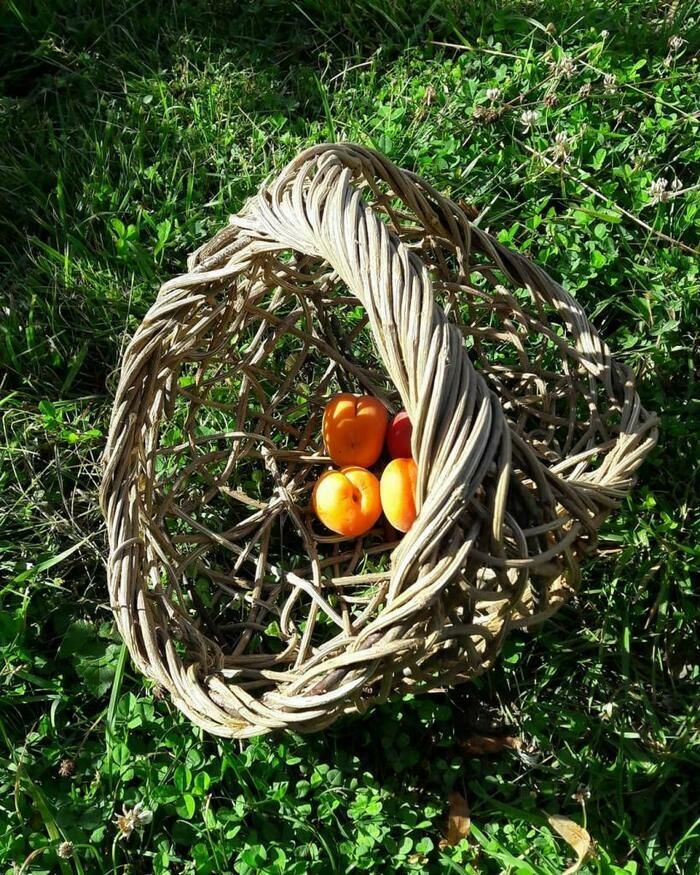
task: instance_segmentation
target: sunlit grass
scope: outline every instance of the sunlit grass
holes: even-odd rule
[[[0,860],[30,872],[418,872],[559,873],[574,854],[548,825],[546,815],[559,812],[587,826],[598,849],[583,871],[695,873],[700,852],[700,814],[690,778],[698,762],[698,522],[700,265],[700,156],[699,4],[593,3],[359,3],[213,2],[96,4],[11,1],[0,14],[7,25],[0,55],[0,612]],[[269,737],[242,745],[204,737],[125,662],[108,607],[103,563],[104,529],[96,507],[99,464],[121,350],[154,299],[159,283],[184,269],[185,257],[226,221],[262,181],[304,147],[332,137],[374,146],[479,212],[478,223],[546,267],[581,301],[618,354],[638,372],[644,404],[662,414],[662,439],[633,496],[604,528],[601,556],[589,567],[581,595],[539,631],[511,637],[496,668],[472,685],[441,695],[396,701],[362,718],[346,719],[323,735]],[[452,787],[470,800],[473,828],[469,838],[453,848],[440,848],[441,827]],[[492,757],[465,757],[463,738],[502,732],[521,738],[521,745]],[[127,841],[117,841],[113,814],[142,800],[154,818]],[[374,354],[364,335],[353,352],[364,361]],[[63,841],[74,843],[72,858],[56,856]],[[58,775],[63,760],[75,763],[71,777]]]

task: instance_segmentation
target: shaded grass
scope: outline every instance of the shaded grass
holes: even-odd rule
[[[588,872],[696,872],[700,812],[690,789],[698,758],[698,513],[700,284],[697,259],[665,244],[615,209],[618,205],[658,230],[698,249],[698,191],[652,206],[648,186],[660,175],[692,189],[700,177],[697,106],[698,5],[678,3],[675,14],[647,2],[609,5],[453,3],[272,3],[8,4],[0,70],[0,271],[0,392],[1,667],[0,857],[8,868],[39,850],[28,871],[56,871],[58,838],[75,842],[74,871],[270,872],[395,871],[560,872],[570,852],[547,826],[544,814],[559,811],[586,823],[600,850]],[[638,370],[645,404],[663,413],[661,446],[643,470],[638,490],[606,528],[605,553],[589,570],[583,594],[536,634],[513,636],[498,666],[485,679],[441,697],[408,699],[308,738],[284,736],[241,745],[204,738],[124,664],[108,610],[102,562],[103,530],[96,508],[97,467],[120,350],[153,299],[160,281],[183,268],[184,256],[224,222],[261,181],[306,145],[331,137],[375,145],[453,196],[478,205],[482,224],[550,269],[589,309],[615,349]],[[438,847],[447,793],[454,785],[470,799],[474,829],[469,841],[452,850]],[[460,739],[507,726],[524,738],[524,749],[489,759],[465,759]],[[156,811],[152,826],[122,845],[109,822],[115,809],[140,798]],[[546,154],[561,131],[574,142],[566,172],[551,171],[527,149]],[[491,124],[473,119],[489,87],[499,87],[512,108]],[[563,51],[580,59],[573,80],[553,80],[550,65]],[[685,45],[666,67],[667,39],[682,23]],[[524,108],[541,113],[531,134],[518,121]],[[57,775],[64,758],[75,761],[74,777]],[[615,91],[603,88],[604,73],[616,76]],[[555,91],[559,105],[546,107],[544,97]]]

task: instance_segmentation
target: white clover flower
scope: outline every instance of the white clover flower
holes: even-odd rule
[[[617,82],[616,78],[614,74],[609,73],[604,76],[603,84],[605,92],[611,94],[616,92],[617,88]]]
[[[609,32],[607,29],[603,29],[600,33],[601,38],[604,40],[609,36]]]
[[[573,59],[569,56],[563,56],[560,60],[559,65],[559,69],[562,75],[566,78],[570,78],[576,72],[576,65]]]
[[[561,165],[569,162],[570,158],[571,147],[573,141],[566,133],[561,132],[556,135],[554,143],[551,149],[553,160]]]
[[[64,777],[70,777],[74,774],[75,770],[75,762],[69,758],[65,758],[60,761],[58,772],[59,776]]]
[[[501,89],[496,87],[497,88],[489,88],[486,93],[487,99],[492,103],[494,103],[500,99],[501,95]]]
[[[576,71],[576,65],[573,59],[567,55],[562,55],[558,61],[550,61],[549,63],[554,75],[570,79]]]
[[[578,93],[578,97],[585,98],[589,96],[591,92],[591,82],[586,82],[579,88]]]
[[[133,809],[129,809],[124,805],[122,811],[122,815],[116,814],[114,822],[118,830],[120,839],[128,840],[134,830],[151,823],[153,816],[153,812],[145,808],[143,802],[138,802]]]
[[[520,120],[526,134],[536,124],[539,118],[539,112],[535,110],[526,110],[521,115]]]
[[[69,841],[64,841],[60,843],[57,849],[57,854],[60,859],[69,859],[73,856],[74,848],[73,843]]]
[[[668,179],[661,177],[653,181],[650,185],[648,193],[651,199],[651,205],[668,202],[671,193],[668,190]]]
[[[668,42],[669,50],[674,53],[678,53],[687,41],[683,38],[678,35],[673,35]]]
[[[678,193],[682,189],[683,185],[680,179],[675,177],[671,184],[671,188],[674,193]]]

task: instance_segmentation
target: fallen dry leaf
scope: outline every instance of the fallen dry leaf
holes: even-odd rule
[[[472,736],[460,742],[460,745],[467,756],[479,756],[496,754],[505,749],[519,750],[522,746],[522,739],[510,736]]]
[[[468,836],[471,828],[470,810],[467,801],[459,792],[453,791],[448,795],[449,809],[446,834],[444,838],[440,843],[441,846],[452,846],[456,845],[464,838]]]
[[[592,851],[592,840],[590,835],[585,829],[569,819],[560,815],[548,816],[548,820],[553,829],[569,844],[576,854],[576,861],[564,871],[561,875],[574,875],[579,869]]]

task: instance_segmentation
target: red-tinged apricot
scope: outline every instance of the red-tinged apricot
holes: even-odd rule
[[[377,399],[370,396],[342,393],[331,399],[325,408],[322,427],[324,443],[328,454],[335,463],[341,467],[350,466],[370,467],[378,460],[384,444],[388,419],[388,413],[384,405]]]
[[[416,517],[415,494],[416,487],[417,467],[413,459],[409,458],[394,459],[387,465],[382,474],[380,484],[380,496],[382,508],[387,519],[394,528],[402,532],[408,532]]]
[[[412,425],[410,420],[406,411],[402,410],[394,416],[389,425],[387,431],[387,448],[392,459],[403,458],[412,458],[411,440],[412,436]]]
[[[332,531],[348,537],[357,537],[368,531],[377,521],[382,511],[379,483],[375,475],[360,466],[348,466],[339,471],[331,470],[324,472],[316,482],[312,495],[312,506],[319,520]]]

